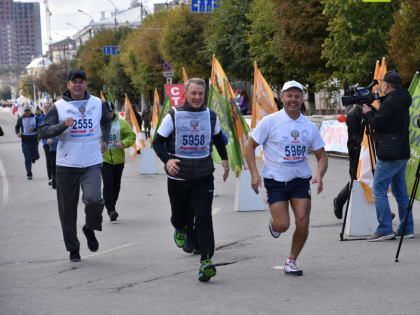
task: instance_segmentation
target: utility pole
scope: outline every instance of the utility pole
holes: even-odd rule
[[[114,27],[116,31],[117,28],[117,9],[115,5],[111,0],[106,0],[109,2],[113,5],[114,9],[114,21],[115,23]]]

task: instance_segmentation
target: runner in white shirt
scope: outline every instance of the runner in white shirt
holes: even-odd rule
[[[303,86],[295,81],[289,81],[284,84],[281,94],[281,99],[283,103],[283,110],[264,117],[251,134],[246,147],[246,158],[251,174],[252,187],[257,193],[261,184],[261,179],[256,165],[255,150],[258,145],[263,145],[264,155],[264,165],[261,173],[267,192],[271,215],[269,229],[273,237],[278,238],[282,232],[286,231],[291,223],[288,209],[289,201],[294,213],[296,228],[293,237],[290,254],[284,265],[285,274],[298,275],[304,274],[296,260],[304,245],[308,235],[311,202],[310,179],[317,184],[317,194],[321,193],[323,189],[322,179],[327,169],[328,162],[324,147],[324,143],[316,126],[300,112],[303,101]],[[308,162],[308,153],[310,149],[314,152],[318,162],[317,170],[313,178]]]

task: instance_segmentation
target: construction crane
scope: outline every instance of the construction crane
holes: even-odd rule
[[[51,16],[52,14],[50,10],[49,11],[48,0],[43,0],[45,7],[45,13],[46,23],[47,35],[48,43],[49,45],[52,41],[51,32]]]

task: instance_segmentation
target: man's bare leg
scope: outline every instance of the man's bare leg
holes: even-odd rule
[[[288,209],[288,201],[279,201],[281,202],[276,202],[270,206],[271,217],[271,221],[272,227],[275,232],[282,232],[280,233],[287,231],[288,228],[290,224],[290,219]]]
[[[309,218],[311,207],[311,200],[302,198],[295,198],[290,200],[291,206],[294,212],[296,228],[293,235],[292,244],[291,249],[290,256],[296,259],[304,246],[308,236],[309,228]]]

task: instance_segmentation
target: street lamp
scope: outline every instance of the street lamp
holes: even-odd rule
[[[116,17],[117,13],[117,9],[115,5],[111,0],[106,0],[109,2],[113,5],[114,9],[114,17],[115,25],[114,27],[116,30],[117,26],[117,19]]]
[[[93,20],[92,16],[80,9],[78,9],[78,13],[79,12],[86,15],[87,16],[91,19],[90,22],[90,24],[94,24],[94,18]]]

